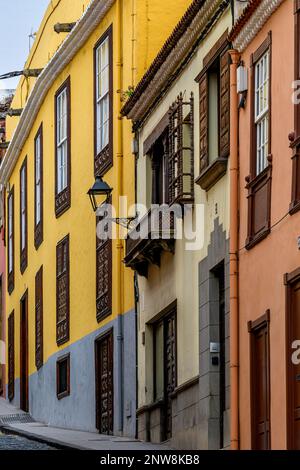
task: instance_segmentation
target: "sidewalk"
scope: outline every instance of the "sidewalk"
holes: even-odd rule
[[[69,430],[51,427],[45,424],[34,422],[22,422],[24,421],[33,421],[28,414],[10,405],[0,397],[0,430],[7,433],[16,434],[51,445],[64,449],[89,450],[93,450],[104,451],[113,450],[117,451],[134,450],[150,451],[157,450],[170,450],[170,448],[164,445],[156,444],[144,443],[134,439],[114,436],[101,435],[97,433],[81,431]],[[9,424],[4,423],[9,421]]]

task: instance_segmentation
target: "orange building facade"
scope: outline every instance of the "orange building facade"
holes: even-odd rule
[[[231,225],[231,238],[237,230],[238,242],[236,255],[239,261],[238,301],[238,339],[231,335],[232,341],[237,340],[239,350],[238,359],[239,373],[238,388],[239,448],[244,449],[300,449],[300,368],[299,364],[300,326],[300,208],[300,111],[294,81],[299,79],[300,2],[289,0],[251,0],[229,35],[233,49],[231,56],[239,59],[231,67],[231,83],[238,93],[238,107],[231,109],[231,125],[238,129],[237,136],[232,139],[231,146],[237,150],[239,175],[236,197],[239,216],[237,227]],[[230,188],[234,193],[234,183]]]

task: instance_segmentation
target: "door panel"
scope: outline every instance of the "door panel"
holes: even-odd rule
[[[28,394],[28,297],[26,293],[22,299],[20,305],[20,407],[23,411],[27,412],[29,411]]]
[[[111,333],[100,340],[96,342],[96,417],[97,427],[99,430],[100,434],[113,434],[113,334]]]
[[[292,347],[293,342],[300,339],[300,278],[297,281],[290,284],[288,288],[289,292],[289,308],[288,317],[289,321],[288,358],[289,363],[288,368],[289,372],[288,377],[288,392],[289,404],[288,408],[289,438],[289,448],[297,450],[300,450],[300,365],[291,360],[292,355],[295,351]]]
[[[270,394],[269,371],[269,333],[268,322],[263,322],[262,324],[254,328],[251,332],[251,366],[252,388],[252,448],[256,450],[265,450],[270,449]]]
[[[174,392],[176,385],[176,317],[174,313],[164,320],[165,341],[164,342],[165,350],[164,354],[165,366],[165,381],[164,379],[165,387],[165,439],[171,438],[172,434],[172,393]]]

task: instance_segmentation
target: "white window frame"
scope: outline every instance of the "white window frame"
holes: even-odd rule
[[[256,175],[260,174],[268,165],[267,156],[268,156],[269,140],[269,104],[270,68],[270,52],[268,49],[255,64],[254,91],[254,121],[256,129]]]
[[[108,34],[105,39],[99,44],[95,51],[95,57],[96,65],[95,69],[96,91],[96,148],[97,156],[109,143],[110,113],[110,38]],[[103,55],[103,50],[106,55]]]
[[[8,271],[10,275],[13,271],[14,265],[13,267],[14,261],[14,256],[13,229],[13,215],[14,217],[13,210],[13,194],[11,193],[8,198]]]
[[[56,142],[57,168],[57,194],[59,194],[67,188],[68,184],[68,161],[69,157],[68,152],[68,140],[69,136],[68,121],[68,98],[69,100],[67,87],[63,87],[65,88],[57,95],[56,100],[56,125],[57,127],[56,132],[57,138]]]
[[[36,138],[35,143],[35,225],[37,226],[41,221],[42,216],[41,205],[42,196],[41,191],[42,190],[41,185],[41,153],[42,149],[41,146],[42,142],[41,137],[41,133],[39,132]]]

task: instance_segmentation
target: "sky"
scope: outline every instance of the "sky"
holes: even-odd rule
[[[49,2],[49,0],[0,0],[1,31],[0,40],[0,75],[16,70],[22,70],[29,52],[29,36],[32,32],[36,32],[42,19]],[[6,80],[0,80],[0,89],[12,88],[16,88],[18,82],[18,78]]]

